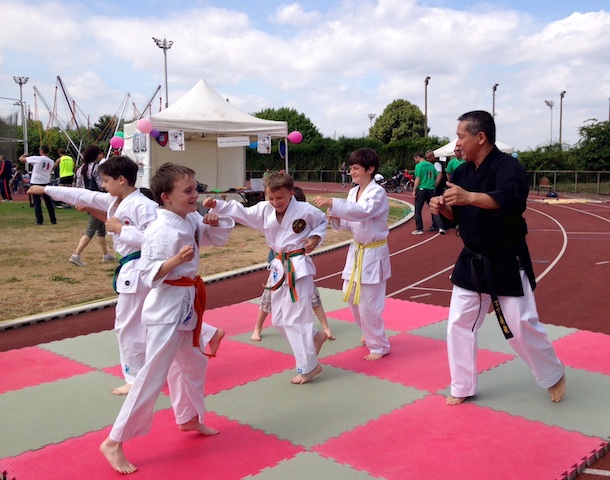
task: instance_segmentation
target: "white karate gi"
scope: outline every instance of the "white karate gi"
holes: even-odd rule
[[[193,331],[197,322],[194,309],[195,287],[173,286],[162,282],[183,277],[196,278],[199,265],[199,245],[222,245],[227,241],[234,222],[229,218],[219,218],[219,226],[204,225],[200,213],[191,213],[185,218],[164,209],[158,209],[158,219],[150,225],[144,235],[140,268],[143,282],[151,288],[144,303],[142,319],[147,328],[146,362],[134,381],[110,433],[110,438],[120,443],[148,432],[152,424],[154,404],[167,379],[177,424],[184,424],[197,416],[200,423],[204,423],[204,389],[207,359],[202,350],[216,332],[216,328],[203,323],[200,348],[193,346]],[[194,259],[176,267],[165,276],[154,280],[164,261],[177,254],[184,245],[192,245],[195,249]]]
[[[478,330],[482,325],[491,304],[490,294],[482,294],[454,285],[451,299],[448,323],[447,343],[451,378],[451,395],[457,398],[463,398],[476,395],[478,387],[478,372],[476,364]],[[520,274],[525,296],[498,296],[502,312],[513,336],[507,341],[515,351],[525,362],[531,370],[539,386],[547,389],[555,385],[565,373],[565,369],[557,357],[553,347],[547,336],[544,326],[540,323],[533,292],[525,272],[521,269]],[[495,318],[489,320],[496,322]]]
[[[384,322],[382,316],[385,307],[386,283],[391,274],[389,251],[387,243],[369,248],[365,246],[386,241],[389,234],[387,223],[389,204],[385,190],[373,180],[365,188],[357,201],[359,186],[350,189],[346,200],[333,198],[330,210],[331,225],[334,230],[347,230],[351,232],[355,241],[350,245],[342,275],[344,292],[348,291],[352,277],[358,253],[358,244],[364,246],[361,270],[360,287],[360,298],[357,305],[354,301],[356,285],[352,285],[348,302],[356,322],[363,332],[367,346],[371,353],[386,355],[390,350],[390,344],[385,334]],[[356,264],[356,271],[360,270]]]
[[[268,246],[277,254],[303,249],[308,238],[316,235],[320,237],[320,246],[325,236],[328,222],[322,211],[306,202],[299,202],[293,197],[285,212],[281,225],[277,220],[276,211],[269,202],[264,201],[247,208],[238,202],[217,200],[217,205],[211,212],[229,216],[239,223],[264,233]],[[308,374],[319,364],[313,338],[317,332],[314,326],[314,317],[311,305],[311,299],[313,292],[313,280],[316,270],[312,259],[307,255],[299,255],[291,258],[294,267],[296,280],[295,285],[299,300],[293,303],[287,279],[276,291],[271,292],[272,323],[288,341],[295,357],[297,373]],[[301,219],[305,224],[296,221]]]
[[[54,199],[73,205],[84,205],[107,213],[107,218],[117,217],[123,225],[120,234],[108,232],[112,239],[114,251],[122,257],[140,251],[144,231],[152,221],[156,219],[158,205],[137,189],[121,201],[107,193],[91,191],[83,188],[53,187],[47,186],[44,191]],[[150,289],[140,280],[139,269],[139,259],[134,259],[122,266],[116,282],[118,297],[115,309],[115,323],[114,328],[118,341],[121,366],[125,380],[128,384],[132,384],[140,368],[144,365],[145,355],[146,329],[141,323],[142,305]]]

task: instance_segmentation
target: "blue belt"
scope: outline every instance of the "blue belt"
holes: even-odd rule
[[[118,293],[116,287],[117,279],[121,269],[124,265],[130,261],[141,258],[141,251],[136,251],[124,256],[119,260],[119,264],[114,273],[112,283],[114,291]]]

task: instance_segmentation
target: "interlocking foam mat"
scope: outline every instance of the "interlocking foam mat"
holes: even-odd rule
[[[221,432],[212,438],[178,431],[166,390],[157,401],[151,433],[125,443],[125,454],[138,468],[135,479],[172,478],[265,479],[397,479],[414,478],[453,479],[569,479],[607,452],[610,432],[610,368],[607,360],[610,336],[548,325],[546,330],[567,370],[568,389],[561,404],[550,403],[546,390],[539,388],[525,365],[509,348],[492,316],[481,327],[478,361],[480,393],[457,408],[445,405],[449,382],[445,336],[447,308],[388,298],[384,317],[393,352],[379,361],[365,361],[366,348],[360,345],[360,332],[336,290],[320,289],[335,341],[326,341],[319,356],[324,371],[307,385],[291,385],[295,362],[287,342],[267,322],[261,343],[249,340],[258,309],[257,300],[205,312],[206,322],[227,330],[217,358],[209,360],[206,387],[207,424]],[[1,385],[0,390],[0,471],[17,480],[119,478],[98,451],[124,399],[110,394],[111,388],[121,384],[116,341],[112,332],[102,332],[0,354]]]

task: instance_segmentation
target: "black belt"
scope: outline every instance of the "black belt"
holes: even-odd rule
[[[475,265],[475,261],[479,261],[483,267],[489,293],[496,316],[499,324],[504,336],[507,340],[513,337],[513,335],[506,321],[501,308],[496,290],[491,267],[491,260],[487,256],[473,252],[471,249],[466,248],[467,252],[472,255],[471,266],[471,277],[477,292],[481,295],[481,290]],[[476,324],[473,327],[473,331]]]

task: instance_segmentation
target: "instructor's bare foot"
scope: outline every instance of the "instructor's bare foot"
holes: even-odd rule
[[[209,347],[209,351],[206,355],[210,357],[215,357],[219,347],[222,340],[225,335],[225,331],[219,328],[218,328],[213,336],[208,343]]]
[[[322,346],[327,339],[327,335],[325,333],[318,331],[314,337],[314,345],[316,350],[316,354],[319,354],[320,350],[321,350]]]
[[[452,406],[459,405],[463,403],[468,397],[455,397],[451,395],[448,395],[446,399],[446,404]]]
[[[126,384],[119,387],[112,389],[111,393],[114,395],[127,395],[131,388],[131,384]]]
[[[195,416],[189,421],[183,424],[179,425],[179,429],[182,431],[194,431],[198,432],[203,435],[207,436],[211,436],[219,434],[219,431],[206,426],[205,424],[200,423],[197,416]]]
[[[314,378],[317,375],[322,372],[322,367],[319,363],[312,371],[307,374],[299,374],[291,379],[291,383],[296,384],[304,384],[308,382]]]
[[[251,337],[251,341],[261,342],[261,330],[257,329],[255,329],[252,334]]]
[[[384,354],[374,353],[370,353],[362,358],[366,359],[364,360],[373,361],[378,360],[384,357],[386,355]]]
[[[561,401],[564,395],[566,388],[566,384],[565,373],[558,382],[553,386],[548,389],[551,401],[557,403]]]
[[[112,467],[118,472],[122,474],[130,474],[135,472],[138,469],[128,461],[124,455],[121,442],[112,441],[108,436],[100,446],[100,451],[106,458]]]

